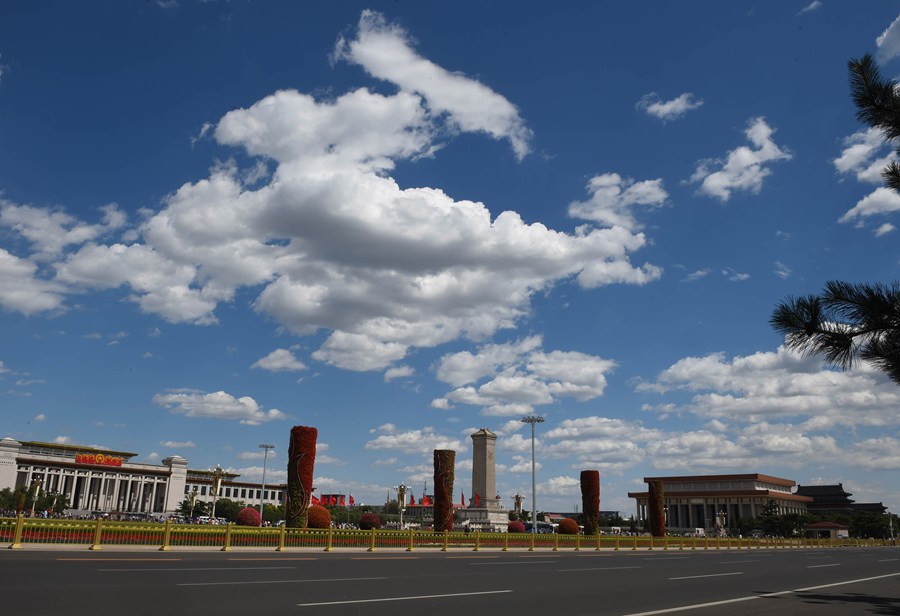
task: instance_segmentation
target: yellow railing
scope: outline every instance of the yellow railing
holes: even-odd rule
[[[565,551],[608,550],[727,550],[866,547],[891,545],[885,540],[855,539],[667,537],[596,535],[590,536],[518,533],[438,532],[427,530],[395,530],[299,529],[279,527],[246,527],[229,525],[186,525],[167,523],[122,522],[105,520],[56,520],[20,517],[0,519],[0,544],[7,543],[10,549],[19,549],[28,544],[82,545],[95,551],[107,546],[144,546],[167,550],[180,547],[204,547],[227,551],[236,548],[270,549],[280,551],[294,548],[333,551],[350,548],[371,551],[387,549],[447,551],[451,549],[484,550],[542,550]]]

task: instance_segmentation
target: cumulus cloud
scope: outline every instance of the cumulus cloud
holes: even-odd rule
[[[437,378],[456,387],[444,397],[432,402],[434,408],[449,408],[455,404],[482,406],[481,414],[491,416],[511,416],[529,414],[535,406],[549,404],[562,397],[570,397],[580,401],[586,401],[602,395],[606,385],[606,374],[615,368],[615,362],[583,353],[558,351],[544,352],[541,348],[542,340],[540,336],[534,336],[503,344],[483,344],[476,353],[465,351],[446,355],[440,359],[435,369]]]
[[[876,42],[877,47],[876,54],[876,58],[879,63],[885,63],[900,55],[900,16],[898,16],[885,30],[882,34],[877,37]]]
[[[168,440],[160,442],[161,446],[169,448],[192,448],[197,446],[191,440],[186,441],[176,441]]]
[[[616,173],[607,173],[590,178],[587,188],[591,198],[585,202],[575,202],[569,205],[569,215],[573,217],[596,222],[608,226],[620,226],[630,230],[641,228],[631,211],[634,206],[646,206],[657,207],[664,204],[669,195],[663,188],[661,179],[641,181],[636,183],[630,179],[624,179]]]
[[[430,454],[435,449],[451,449],[459,453],[467,451],[466,441],[456,438],[438,434],[432,427],[403,431],[397,431],[393,426],[378,429],[383,432],[365,444],[365,449],[372,450],[398,450],[406,453],[421,454]]]
[[[744,134],[753,147],[741,146],[728,152],[724,160],[709,160],[701,161],[689,181],[693,183],[700,182],[699,193],[727,202],[734,191],[746,191],[757,193],[761,190],[763,181],[772,171],[766,164],[791,159],[793,154],[780,147],[773,141],[772,136],[775,131],[765,122],[764,118],[758,117],[750,120]]]
[[[694,98],[694,95],[690,93],[684,93],[673,99],[666,101],[661,101],[657,93],[653,92],[643,96],[637,104],[636,107],[650,115],[665,122],[683,117],[687,112],[698,108],[703,105],[703,101]]]
[[[256,425],[264,422],[289,419],[287,415],[276,409],[265,410],[252,398],[248,396],[237,398],[223,391],[205,394],[196,392],[181,392],[155,394],[153,402],[175,414],[180,414],[190,417],[201,417],[238,420],[241,424]]]
[[[530,150],[531,131],[527,127],[513,104],[483,84],[456,72],[451,72],[416,54],[410,37],[399,25],[388,23],[381,14],[366,9],[361,15],[355,40],[339,38],[332,57],[361,65],[371,76],[394,83],[403,91],[421,95],[432,113],[447,115],[451,123],[466,132],[484,132],[495,138],[509,140],[518,158],[523,158]]]
[[[900,391],[885,375],[867,364],[861,364],[852,371],[838,372],[824,368],[821,361],[780,347],[776,352],[761,352],[729,359],[722,353],[681,359],[658,375],[655,381],[638,384],[638,391],[663,393],[678,390],[692,392],[693,396],[687,404],[646,405],[645,410],[666,414],[689,413],[705,419],[715,419],[753,423],[781,419],[801,419],[800,429],[821,431],[843,426],[877,426],[898,425],[900,419],[894,410],[900,402]]]
[[[280,90],[244,108],[231,110],[203,131],[223,147],[242,150],[245,169],[231,159],[214,166],[207,177],[185,183],[167,196],[158,211],[145,213],[133,227],[112,205],[102,211],[100,221],[89,225],[58,210],[5,204],[2,223],[24,239],[32,254],[0,253],[0,306],[28,314],[63,309],[67,295],[117,289],[143,311],[173,323],[216,324],[216,310],[243,290],[252,294],[254,310],[296,336],[319,334],[320,346],[311,353],[312,359],[353,371],[392,370],[389,379],[405,374],[401,361],[413,350],[438,346],[459,339],[484,340],[502,329],[515,328],[530,315],[532,297],[563,281],[575,280],[583,289],[612,284],[645,284],[660,278],[661,270],[652,264],[633,264],[631,258],[649,242],[638,229],[637,210],[660,205],[666,197],[659,180],[635,182],[601,175],[589,188],[592,198],[576,209],[586,218],[572,233],[552,230],[539,222],[526,223],[516,211],[491,212],[485,203],[453,199],[439,188],[401,186],[390,174],[396,164],[438,154],[443,141],[460,132],[475,132],[509,142],[518,158],[528,154],[530,133],[514,105],[479,81],[435,65],[414,51],[409,34],[367,10],[352,36],[339,40],[335,55],[398,87],[389,95],[360,88],[320,99],[295,90]],[[302,369],[283,352],[257,362],[261,369]]]
[[[880,215],[900,211],[900,196],[894,191],[885,187],[880,187],[862,199],[839,219],[839,222],[846,223],[856,221],[867,218],[871,216]]]
[[[814,0],[807,5],[797,13],[798,16],[813,12],[821,8],[823,3],[819,0]]]
[[[252,364],[251,368],[259,368],[274,372],[297,371],[307,370],[307,366],[295,357],[291,351],[286,349],[277,349]]]

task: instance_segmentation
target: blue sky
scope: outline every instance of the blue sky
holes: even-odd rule
[[[517,491],[530,497],[530,431],[518,419],[537,413],[538,509],[571,511],[580,500],[577,475],[585,468],[601,470],[601,508],[633,512],[627,491],[641,489],[643,476],[756,471],[808,484],[841,482],[857,501],[900,506],[900,389],[867,365],[842,374],[784,349],[767,322],[776,303],[787,296],[820,291],[826,281],[887,282],[897,279],[900,198],[882,189],[878,173],[892,151],[856,120],[847,84],[847,61],[871,51],[887,77],[900,75],[900,10],[894,3],[800,2],[614,2],[458,3],[167,2],[5,3],[0,13],[0,432],[14,438],[91,445],[138,453],[141,461],[182,454],[195,469],[221,465],[256,481],[262,475],[261,442],[275,443],[266,478],[282,481],[290,426],[311,425],[320,431],[315,483],[322,492],[351,492],[358,502],[382,502],[391,485],[431,486],[433,448],[457,450],[457,490],[470,495],[471,433],[484,426],[498,433],[498,489],[508,506]]]

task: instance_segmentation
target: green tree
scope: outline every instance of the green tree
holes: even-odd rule
[[[846,370],[860,361],[868,361],[884,372],[900,386],[900,284],[854,284],[838,281],[829,281],[821,295],[812,295],[797,298],[789,297],[777,306],[770,320],[772,327],[785,336],[786,346],[804,353],[822,356],[827,362]]]
[[[873,58],[869,53],[859,59],[850,60],[849,65],[851,95],[857,107],[857,119],[871,127],[880,129],[887,141],[895,142],[900,136],[900,95],[898,95],[898,82],[892,79],[883,79]],[[900,193],[900,165],[895,159],[881,172],[887,186]]]

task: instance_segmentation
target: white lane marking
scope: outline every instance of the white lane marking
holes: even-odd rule
[[[634,569],[638,569],[642,567],[636,566],[621,566],[619,567],[596,567],[588,568],[566,569],[559,569],[558,572],[569,572],[590,571],[611,570]]]
[[[389,579],[386,577],[365,577],[363,578],[344,578],[322,579],[279,580],[242,581],[220,582],[186,583],[179,583],[175,586],[207,586],[230,585],[261,584],[301,583],[324,582],[338,582],[359,581],[380,580]]]
[[[490,591],[444,594],[381,598],[327,602],[309,603],[296,604],[300,607],[310,607],[334,605],[355,604],[366,603],[417,600],[424,599],[474,596],[507,593],[512,593],[512,590],[498,590],[494,591]]]
[[[526,562],[478,562],[468,563],[472,566],[486,566],[509,565],[525,565],[540,564],[555,563],[555,561],[530,561]]]
[[[687,556],[682,557],[644,557],[643,560],[652,560],[656,561],[669,560],[678,560],[691,559]]]
[[[768,593],[755,596],[749,596],[726,600],[699,604],[688,605],[651,611],[629,614],[624,616],[653,616],[657,615],[704,608],[714,606],[723,605],[765,598],[775,597],[793,593],[805,592],[815,590],[882,579],[890,577],[900,576],[900,572],[884,575],[845,581],[811,587]]]
[[[839,566],[839,563],[832,563],[830,564],[815,565],[807,566],[807,568],[815,568],[830,567]]]
[[[879,562],[893,562],[899,560],[900,560],[900,559],[892,558],[894,559],[883,559],[876,561]]]
[[[296,567],[290,566],[277,567],[273,566],[269,567],[213,567],[157,568],[102,568],[97,570],[103,572],[169,572],[176,571],[180,572],[189,571],[235,571],[258,570],[275,570],[296,569]]]
[[[738,561],[723,561],[718,564],[739,564],[755,562],[760,562],[757,560],[740,560]]]
[[[669,580],[676,580],[695,579],[726,576],[741,575],[744,573],[742,572],[732,572],[728,573],[712,574],[691,576],[675,577],[669,578]]]

